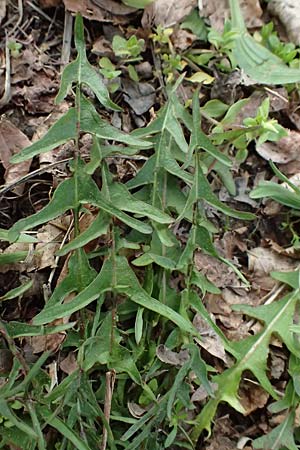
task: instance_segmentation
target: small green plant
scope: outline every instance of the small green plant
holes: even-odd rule
[[[150,34],[150,37],[154,43],[159,43],[157,44],[163,45],[165,44],[170,45],[170,37],[174,31],[173,28],[169,27],[170,28],[165,28],[160,25],[158,25],[154,33]]]
[[[166,77],[166,81],[168,84],[175,80],[174,79],[175,74],[182,71],[186,65],[186,62],[181,59],[180,55],[174,54],[169,54],[165,53],[161,55],[162,61],[163,73]]]
[[[19,43],[15,41],[9,41],[8,46],[10,53],[13,58],[18,58],[20,56],[22,47],[22,44]]]
[[[277,120],[269,118],[269,113],[270,101],[267,97],[262,103],[258,110],[256,117],[252,118],[248,118],[244,119],[244,125],[247,127],[257,127],[257,131],[251,132],[248,138],[250,140],[255,137],[257,140],[257,145],[261,145],[263,143],[267,141],[277,141],[283,137],[287,135],[287,131],[279,124]]]
[[[291,63],[296,57],[298,55],[298,51],[293,43],[285,43],[280,40],[276,31],[274,31],[274,25],[272,21],[262,27],[260,31],[254,34],[254,38],[263,45],[280,58],[287,64]]]
[[[112,43],[112,47],[114,52],[117,57],[125,58],[128,61],[137,61],[141,59],[140,55],[144,48],[145,43],[143,39],[139,39],[134,35],[127,39],[124,38],[118,35],[114,35]]]

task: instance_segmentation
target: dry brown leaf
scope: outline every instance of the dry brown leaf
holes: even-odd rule
[[[221,450],[219,449],[226,450],[236,450],[237,447],[236,446],[235,442],[228,438],[223,436],[214,436],[212,439],[212,441],[210,443],[206,448],[206,450]]]
[[[10,350],[9,349],[1,348],[0,351],[0,375],[3,376],[7,376],[11,370],[13,362],[13,356]]]
[[[208,397],[208,394],[206,390],[202,384],[192,395],[191,400],[193,402],[200,402],[204,400]],[[211,388],[214,393],[218,388],[218,384],[209,382]]]
[[[228,266],[224,263],[215,258],[200,251],[195,252],[194,261],[196,269],[204,275],[205,275],[210,282],[214,284],[218,287],[228,287],[232,286],[237,287],[241,284],[237,276],[233,270]]]
[[[12,164],[9,162],[11,157],[20,152],[24,148],[30,145],[31,143],[27,136],[8,120],[2,119],[0,122],[0,159],[2,164],[5,169],[5,173],[4,177],[6,186],[27,175],[31,164],[31,159],[17,164]],[[24,185],[22,184],[13,189],[16,193],[21,194],[23,193]]]
[[[230,18],[230,11],[228,3],[228,0],[203,0],[199,3],[203,5],[200,11],[201,16],[209,18],[211,23],[212,27],[221,32],[223,29],[224,21]],[[263,25],[261,18],[262,14],[262,10],[259,3],[259,0],[241,0],[240,3],[245,21],[248,28],[253,28],[258,27]]]
[[[30,338],[30,344],[32,348],[33,354],[37,354],[45,351],[49,351],[54,352],[58,351],[61,345],[64,341],[66,337],[66,333],[64,332],[59,332],[61,333],[57,333],[44,336],[35,336]],[[50,323],[53,324],[55,323]]]
[[[142,19],[142,23],[143,27],[147,29],[152,27],[153,24],[157,26],[160,25],[163,27],[169,27],[175,25],[181,21],[185,17],[198,5],[196,0],[157,0],[148,6],[144,9],[144,13]]]
[[[65,373],[69,375],[71,374],[79,368],[74,352],[70,352],[67,356],[66,358],[65,358],[61,361],[59,366],[61,370]]]
[[[51,267],[52,268],[56,267],[55,256],[55,252],[59,249],[62,238],[68,228],[70,221],[70,216],[63,216],[56,219],[41,227],[38,232],[36,236],[38,240],[38,243],[35,248],[35,254],[32,259],[31,264],[28,264],[26,271],[41,270],[47,267]]]
[[[210,354],[219,358],[225,362],[227,361],[227,357],[225,351],[224,346],[221,339],[206,320],[199,314],[197,313],[193,320],[193,324],[201,336],[201,341],[197,339],[198,344],[206,350]]]
[[[144,415],[147,411],[146,409],[141,407],[139,404],[132,402],[128,402],[127,406],[129,411],[132,416],[138,419]]]
[[[262,388],[258,385],[253,383],[248,383],[250,384],[245,385],[239,389],[239,399],[241,403],[245,410],[244,415],[248,415],[257,410],[258,409],[263,408],[266,404],[269,398],[269,394]]]
[[[270,369],[271,377],[275,379],[280,379],[281,377],[284,373],[286,369],[286,365],[287,361],[286,355],[284,355],[284,353],[277,354],[273,348],[270,354]]]
[[[178,353],[171,350],[167,347],[162,344],[157,347],[156,352],[156,356],[163,362],[167,364],[178,366],[182,366],[183,364],[189,360],[189,354],[187,350],[182,350]]]
[[[272,142],[268,141],[256,147],[257,153],[266,160],[270,160],[276,163],[282,164],[286,164],[292,161],[300,160],[299,152],[300,138],[300,132],[291,130],[288,130],[288,135],[282,138],[276,142]]]
[[[290,258],[277,254],[270,248],[257,247],[248,252],[248,267],[250,271],[255,272],[256,275],[269,275],[273,271],[291,271],[295,269],[298,265],[296,261]]]
[[[175,48],[182,52],[183,51],[187,50],[193,43],[197,38],[194,34],[186,30],[180,28],[176,30],[175,31],[171,37],[172,42]]]
[[[136,9],[117,2],[113,0],[80,0],[82,1],[74,0],[63,0],[66,8],[68,10],[75,13],[80,13],[84,17],[93,20],[102,22],[105,21],[110,21],[118,16],[120,22],[121,16],[125,16],[132,13],[136,11]]]
[[[269,0],[268,5],[268,10],[279,18],[282,23],[286,28],[289,39],[293,42],[298,45],[300,44],[300,5],[299,0],[288,0],[290,1],[282,0]]]

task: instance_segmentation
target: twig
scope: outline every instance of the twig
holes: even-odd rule
[[[37,169],[17,180],[9,185],[4,187],[0,189],[0,196],[7,192],[11,190],[15,187],[26,182],[27,181],[37,175],[47,172],[49,169],[72,160],[72,158],[67,158],[47,165],[47,166]]]
[[[115,382],[116,374],[114,370],[113,370],[106,373],[106,390],[105,394],[104,415],[108,425],[109,424],[111,409],[112,396]],[[106,426],[104,423],[103,427],[103,431],[102,442],[100,450],[106,450],[107,441],[108,433]]]
[[[17,21],[13,28],[8,34],[10,36],[14,35],[15,32],[20,25],[23,19],[23,0],[18,0],[18,10],[19,16]]]
[[[37,12],[48,21],[49,21],[51,24],[53,19],[48,15],[36,5],[30,1],[28,0],[27,1],[27,3],[31,8]]]
[[[6,35],[5,56],[5,81],[4,92],[1,98],[0,99],[0,108],[4,106],[9,103],[11,96],[11,71],[10,54],[8,38],[7,33]]]

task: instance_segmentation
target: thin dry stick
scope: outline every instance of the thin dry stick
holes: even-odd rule
[[[113,370],[106,373],[106,390],[105,394],[104,415],[108,425],[109,424],[110,418],[111,407],[112,397],[115,382],[116,374],[114,370]],[[103,431],[102,442],[100,450],[106,450],[108,433],[107,429],[105,424],[103,424]]]
[[[17,21],[13,28],[9,33],[9,36],[13,36],[18,28],[22,22],[23,18],[23,0],[18,0],[18,12],[19,16]]]
[[[5,58],[6,58],[5,63],[5,80],[4,91],[3,95],[0,99],[0,108],[4,106],[10,101],[11,95],[11,69],[9,45],[7,34],[6,35]]]

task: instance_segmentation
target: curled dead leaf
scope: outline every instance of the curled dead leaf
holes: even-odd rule
[[[201,341],[197,339],[198,344],[202,347],[209,353],[219,358],[225,362],[228,360],[227,359],[225,351],[224,346],[221,339],[206,320],[199,314],[196,314],[193,320],[193,324],[201,336]]]
[[[186,350],[182,350],[178,353],[171,350],[167,347],[162,344],[157,347],[156,354],[159,360],[167,364],[179,366],[181,366],[186,362],[189,360],[189,352]]]

